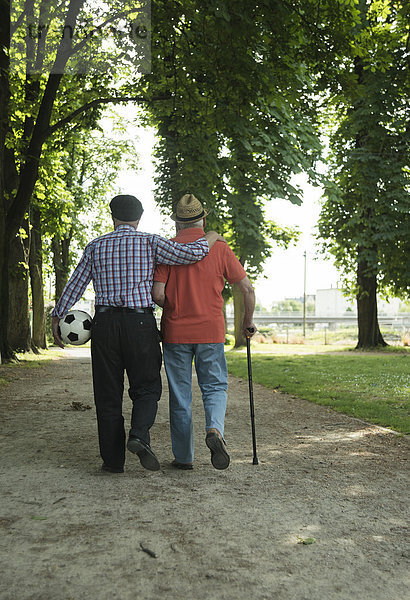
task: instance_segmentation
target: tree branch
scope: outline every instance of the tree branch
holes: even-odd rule
[[[22,10],[14,25],[10,24],[10,36],[12,37],[20,26],[24,20],[26,14],[24,10]]]
[[[70,55],[74,55],[86,45],[93,36],[103,29],[107,25],[122,17],[125,17],[135,12],[135,8],[127,11],[123,11],[110,16],[104,22],[97,26],[91,31],[90,31],[82,41],[77,43],[72,49]]]
[[[54,132],[72,121],[78,116],[101,104],[129,102],[144,102],[148,103],[156,101],[166,100],[171,98],[171,95],[165,95],[156,97],[150,99],[138,96],[136,97],[126,97],[104,98],[95,99],[80,107],[62,119],[58,121],[53,125],[49,127],[46,133],[46,137],[50,137]]]

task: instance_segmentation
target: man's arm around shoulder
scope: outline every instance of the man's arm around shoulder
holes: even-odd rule
[[[179,265],[180,264],[192,264],[202,259],[208,255],[209,251],[216,241],[225,241],[224,238],[214,231],[209,231],[204,236],[193,242],[183,243],[171,240],[167,240],[159,236],[153,236],[156,240],[156,254],[155,259],[157,264]]]
[[[216,241],[220,241],[226,243],[227,243],[225,238],[216,232],[212,230],[206,233],[205,234],[205,239],[206,239],[208,243],[209,249],[211,249]]]

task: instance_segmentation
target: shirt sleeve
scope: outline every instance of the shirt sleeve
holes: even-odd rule
[[[65,287],[61,296],[51,314],[60,318],[81,298],[92,277],[92,267],[91,260],[87,247],[81,259]]]
[[[209,246],[207,240],[203,237],[194,242],[183,244],[154,235],[155,262],[157,263],[169,265],[192,264],[204,258],[209,252]]]
[[[229,246],[225,244],[224,276],[227,281],[231,284],[237,283],[246,277],[247,275],[245,270]]]
[[[169,265],[162,264],[158,264],[155,269],[154,276],[153,280],[159,282],[163,283],[167,283],[169,275],[169,269],[170,269]]]

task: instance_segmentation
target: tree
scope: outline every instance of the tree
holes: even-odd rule
[[[135,168],[137,154],[135,146],[125,136],[126,120],[121,126],[121,131],[116,133],[117,126],[114,121],[118,116],[113,114],[110,120],[105,119],[105,129],[110,122],[114,126],[112,132],[105,133],[98,122],[91,122],[87,129],[76,127],[66,134],[62,134],[43,152],[38,179],[31,204],[30,253],[29,257],[32,307],[32,349],[45,348],[45,325],[43,283],[43,253],[46,261],[51,268],[49,256],[52,255],[55,283],[55,300],[59,298],[66,283],[73,264],[77,258],[77,253],[71,249],[74,241],[76,248],[83,248],[89,239],[102,233],[106,224],[106,198],[115,186],[116,174],[125,161]]]
[[[31,290],[32,304],[32,323],[31,346],[34,351],[40,348],[47,348],[46,333],[44,293],[43,274],[43,260],[42,237],[41,214],[40,209],[32,204],[31,209],[30,222],[32,227],[30,236],[29,265]]]
[[[60,196],[59,210],[53,210],[52,228],[48,227],[47,232],[51,239],[55,279],[55,301],[60,298],[74,260],[70,252],[71,243],[75,240],[78,247],[82,248],[90,238],[101,233],[106,221],[106,198],[115,186],[116,174],[125,163],[135,168],[137,163],[137,151],[134,145],[122,134],[123,139],[116,139],[100,130],[100,126],[97,123],[94,131],[81,129],[64,141],[64,153],[62,161],[62,177],[67,196],[63,208]]]
[[[133,2],[112,0],[96,8],[97,26],[90,29],[90,14],[83,8],[84,0],[71,0],[54,9],[48,0],[14,2],[12,15],[8,0],[1,0],[0,61],[0,97],[1,101],[0,128],[0,250],[0,351],[3,362],[9,360],[13,354],[8,341],[9,315],[9,260],[11,246],[23,223],[26,214],[30,214],[30,204],[38,177],[41,158],[46,143],[58,130],[66,128],[86,115],[92,114],[108,103],[145,100],[128,93],[138,75],[139,48],[132,36],[121,37],[122,56],[104,53],[103,37],[96,34],[140,12]],[[65,74],[67,66],[75,73],[84,68],[84,56],[81,52],[91,48],[92,64],[86,64],[86,74],[72,75]],[[128,72],[127,86],[119,80],[120,70]],[[15,43],[10,52],[10,38],[11,24]],[[27,31],[32,32],[32,23],[39,23],[39,29],[34,27],[35,35],[27,35]],[[10,56],[16,72],[10,73]],[[118,73],[117,79],[106,72]],[[130,61],[134,65],[131,77]],[[53,38],[53,31],[57,31],[57,38]],[[80,38],[72,34],[80,32]]]
[[[337,115],[330,140],[329,179],[325,192],[325,199],[319,223],[319,233],[325,240],[325,249],[334,255],[337,266],[343,270],[347,286],[357,297],[359,333],[357,347],[362,348],[386,345],[378,326],[376,291],[408,297],[410,290],[410,273],[408,257],[410,252],[409,143],[410,125],[410,82],[408,74],[409,10],[402,2],[366,2],[361,0],[359,4],[358,21],[350,36],[350,49],[340,61],[339,89],[331,94],[331,110]]]
[[[315,105],[311,98],[312,85],[301,57],[300,19],[297,13],[267,1],[255,4],[240,0],[230,2],[215,0],[205,3],[198,0],[183,3],[155,2],[153,42],[153,73],[143,78],[147,95],[170,94],[171,100],[150,107],[151,123],[157,127],[160,138],[157,153],[157,200],[169,213],[181,195],[188,191],[197,194],[212,211],[208,221],[211,226],[222,227],[238,257],[251,276],[260,272],[276,238],[286,244],[294,237],[294,232],[281,230],[265,220],[264,203],[276,197],[283,197],[293,202],[301,204],[301,192],[290,184],[291,175],[304,169],[315,181],[314,164],[320,153]],[[244,344],[237,327],[237,344]]]

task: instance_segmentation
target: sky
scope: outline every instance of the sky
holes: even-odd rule
[[[272,303],[283,299],[303,296],[304,286],[304,254],[306,250],[306,294],[315,294],[317,289],[336,287],[338,282],[338,274],[331,261],[325,261],[322,257],[318,258],[314,230],[319,215],[321,190],[308,184],[305,176],[301,173],[292,183],[298,182],[303,190],[303,204],[299,206],[293,205],[289,202],[281,199],[273,200],[267,205],[267,217],[280,225],[298,227],[302,233],[297,245],[285,250],[279,248],[275,249],[271,258],[266,261],[264,269],[265,278],[260,278],[254,284],[258,303],[269,309]],[[154,200],[154,166],[152,156],[152,151],[155,141],[154,131],[136,128],[137,141],[136,146],[140,160],[140,169],[136,171],[123,171],[119,173],[115,188],[116,193],[128,193],[137,196],[145,207],[140,226],[140,230],[152,233],[157,233],[167,236],[174,234],[173,224],[169,218],[162,219]]]

